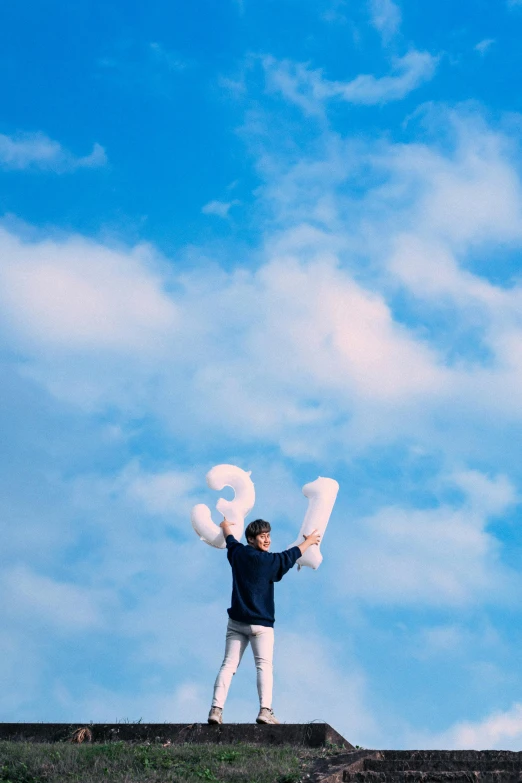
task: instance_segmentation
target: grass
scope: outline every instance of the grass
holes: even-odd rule
[[[5,783],[127,783],[200,783],[206,781],[217,783],[301,783],[315,759],[335,754],[339,748],[305,748],[301,746],[264,746],[243,744],[225,745],[199,745],[189,744],[164,747],[160,744],[133,744],[121,741],[104,744],[90,744],[7,742],[0,742],[0,782]]]

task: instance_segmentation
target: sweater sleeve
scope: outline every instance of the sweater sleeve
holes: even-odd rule
[[[238,542],[232,534],[231,534],[226,537],[227,558],[231,564],[234,552],[241,548],[245,546],[242,543]]]
[[[280,553],[270,553],[271,559],[272,557],[270,581],[275,582],[280,581],[285,574],[294,566],[296,562],[301,556],[301,550],[296,546],[291,548]]]

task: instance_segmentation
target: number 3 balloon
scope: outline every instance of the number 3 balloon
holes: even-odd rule
[[[216,510],[234,526],[234,535],[239,541],[244,529],[244,519],[253,507],[255,502],[255,493],[254,486],[249,473],[233,465],[222,464],[212,468],[207,474],[206,479],[208,486],[212,489],[220,491],[226,486],[231,487],[236,494],[232,502],[220,497],[216,505]],[[191,514],[192,526],[201,539],[210,545],[219,548],[226,548],[222,529],[213,522],[210,509],[204,504],[199,504],[193,507]]]

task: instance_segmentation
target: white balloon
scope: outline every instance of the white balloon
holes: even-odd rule
[[[290,546],[296,546],[304,542],[304,537],[310,534],[315,530],[320,534],[322,539],[334,506],[339,488],[338,482],[331,478],[319,477],[314,481],[306,484],[302,489],[303,493],[308,499],[308,507],[297,540]],[[323,559],[319,545],[310,546],[297,561],[298,567],[307,566],[317,570]]]
[[[251,511],[255,502],[255,492],[254,485],[250,477],[251,474],[234,465],[222,464],[214,467],[207,473],[206,480],[210,488],[220,491],[226,486],[231,487],[235,493],[234,499],[230,501],[223,498],[219,499],[216,505],[217,511],[224,516],[233,527],[233,535],[238,541],[243,533],[245,516]],[[192,525],[201,540],[212,546],[224,549],[226,545],[222,529],[213,522],[210,509],[204,504],[199,504],[193,507],[191,514]]]

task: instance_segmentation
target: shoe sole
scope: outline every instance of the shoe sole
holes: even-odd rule
[[[279,722],[264,720],[260,719],[256,719],[256,723],[262,725],[280,725],[280,723]]]

